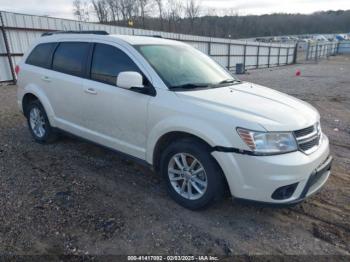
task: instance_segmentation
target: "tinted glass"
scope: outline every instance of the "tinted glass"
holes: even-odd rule
[[[122,51],[112,46],[103,44],[96,44],[95,46],[92,63],[91,70],[91,79],[113,85],[117,84],[116,83],[116,79],[119,73],[125,71],[135,71],[141,73],[135,63]]]
[[[87,59],[89,52],[90,43],[72,42],[64,42],[60,43],[54,55],[52,68],[57,71],[77,76],[81,76],[84,74],[84,70]]]
[[[40,44],[34,48],[30,55],[28,57],[26,61],[27,64],[29,64],[37,66],[46,68],[50,68],[51,66],[51,62],[52,54],[56,45],[56,43],[47,43],[43,44]]]

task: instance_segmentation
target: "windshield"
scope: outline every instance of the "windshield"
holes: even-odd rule
[[[156,71],[168,87],[170,89],[182,88],[186,89],[199,88],[210,88],[222,86],[238,82],[231,74],[210,58],[196,49],[189,46],[163,45],[139,45],[134,47],[140,52]]]

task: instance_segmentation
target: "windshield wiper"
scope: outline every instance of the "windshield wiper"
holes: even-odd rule
[[[199,83],[187,83],[189,84],[185,84],[176,86],[170,86],[170,89],[191,89],[200,88],[204,88],[209,86],[209,84]]]
[[[188,89],[205,88],[212,88],[219,87],[220,85],[237,83],[241,83],[241,81],[236,79],[226,79],[216,84],[208,83],[189,83],[181,85],[175,86],[170,86],[170,89]]]
[[[222,84],[235,83],[239,83],[242,81],[235,79],[226,79],[218,83],[219,85]]]

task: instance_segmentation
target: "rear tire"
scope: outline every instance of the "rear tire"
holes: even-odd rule
[[[46,113],[45,110],[39,100],[35,100],[31,102],[30,102],[27,108],[26,109],[26,115],[29,129],[35,141],[41,144],[54,142],[57,138],[57,134],[50,124]]]
[[[211,155],[208,146],[194,139],[181,139],[169,145],[163,152],[161,156],[160,171],[164,177],[166,182],[169,195],[179,204],[186,208],[193,210],[201,209],[207,207],[222,198],[225,192],[225,183],[224,176],[219,166],[215,160]]]

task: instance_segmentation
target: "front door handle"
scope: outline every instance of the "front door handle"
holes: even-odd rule
[[[48,82],[51,82],[51,79],[47,76],[43,76],[42,75],[41,80]]]
[[[89,89],[85,89],[85,93],[90,94],[96,95],[97,93],[97,91],[96,90],[92,88],[87,88]]]

